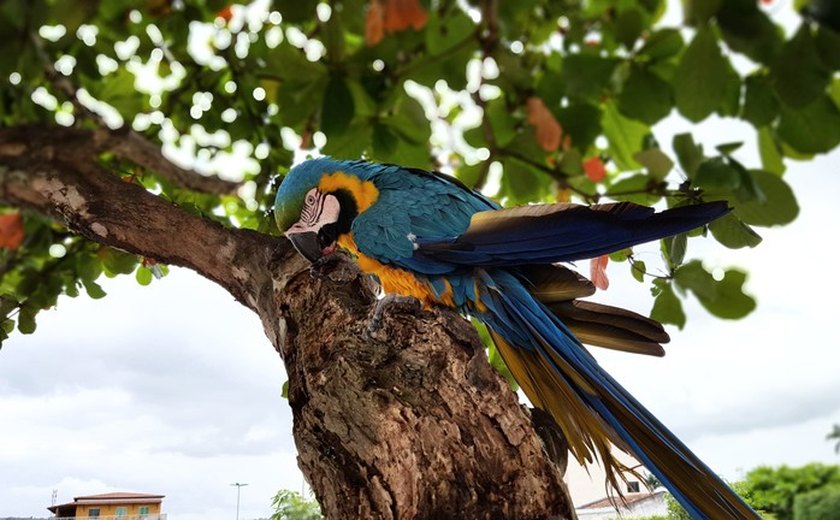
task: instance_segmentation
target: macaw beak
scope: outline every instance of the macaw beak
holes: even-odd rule
[[[317,232],[311,231],[302,231],[304,232],[286,233],[287,238],[289,239],[296,250],[309,261],[313,263],[322,257],[322,250]]]

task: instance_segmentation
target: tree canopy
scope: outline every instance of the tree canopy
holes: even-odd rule
[[[233,4],[225,0],[83,0],[8,0],[0,8],[0,124],[4,127],[39,124],[73,126],[100,132],[98,159],[103,167],[177,205],[228,225],[271,232],[270,203],[275,185],[292,163],[296,149],[315,150],[341,158],[359,157],[447,171],[509,205],[538,201],[628,200],[673,206],[700,200],[727,200],[735,211],[711,225],[712,238],[729,248],[755,247],[761,240],[755,228],[782,225],[795,219],[799,207],[784,177],[785,163],[830,151],[840,144],[840,82],[837,78],[840,14],[831,0],[797,1],[798,27],[788,36],[773,17],[777,2],[684,0],[682,25],[661,26],[666,0],[562,1],[347,0]],[[166,273],[165,265],[81,238],[37,212],[8,209],[0,216],[2,332],[34,332],[37,312],[54,305],[59,294],[105,296],[96,278],[132,273],[142,285]],[[662,242],[665,272],[651,271],[628,250],[610,258],[628,263],[635,278],[652,283],[654,318],[681,326],[686,322],[679,298],[692,293],[711,314],[728,319],[744,317],[756,304],[743,290],[746,273],[736,268],[714,274],[698,260],[686,261],[686,234]],[[696,142],[690,134],[677,134],[669,144],[657,140],[657,124],[676,113],[697,125],[714,117],[745,121],[752,128],[740,143]],[[758,146],[761,164],[745,164],[737,158],[740,146]]]
[[[33,333],[39,311],[53,307],[60,295],[104,298],[100,276],[132,275],[144,286],[165,275],[168,262],[189,266],[221,284],[262,317],[271,340],[280,351],[288,333],[311,339],[323,331],[317,326],[290,331],[278,316],[290,303],[261,289],[291,276],[275,266],[292,252],[265,235],[274,233],[270,210],[275,189],[294,161],[308,152],[443,170],[508,205],[561,201],[584,203],[621,200],[672,207],[701,201],[726,200],[734,211],[710,226],[710,238],[729,248],[757,247],[761,239],[756,229],[789,224],[800,209],[785,176],[786,166],[836,149],[840,141],[840,8],[831,0],[795,0],[794,8],[775,0],[682,0],[682,16],[665,18],[675,7],[664,0],[256,0],[246,5],[223,0],[7,0],[0,5],[0,297],[0,342],[14,332]],[[663,268],[649,267],[629,249],[610,256],[653,292],[653,318],[682,327],[686,320],[681,301],[690,294],[716,317],[738,320],[753,310],[757,302],[743,290],[747,272],[734,268],[713,271],[699,259],[686,260],[688,239],[703,232],[698,230],[662,241]],[[314,412],[295,409],[302,467],[320,475],[332,475],[316,456],[328,440],[318,436],[326,408],[336,425],[374,416],[379,409],[365,401],[341,416],[343,385],[315,388],[333,400]],[[737,143],[700,140],[693,131],[722,120],[741,123],[744,135]],[[753,487],[789,514],[829,502]],[[298,369],[297,380],[329,384],[333,364]],[[526,464],[543,451],[534,443],[508,447],[523,459],[506,458],[513,467]],[[361,311],[331,302],[337,315],[328,330],[343,330]],[[296,285],[295,296],[325,301],[331,292]],[[666,126],[677,118],[690,123],[692,132],[670,136]],[[605,285],[603,258],[592,264],[592,278]],[[292,405],[308,398],[301,386],[290,389]],[[450,413],[474,409],[477,392]],[[350,289],[368,299],[370,288],[358,280]],[[479,373],[482,393],[493,384],[491,376]],[[377,356],[350,342],[353,352],[370,353],[355,368]],[[759,151],[757,163],[744,158],[750,146]],[[480,394],[487,408],[507,406]],[[460,365],[473,367],[472,358],[460,351]],[[162,243],[169,231],[183,244]],[[538,461],[537,466],[553,476],[549,461]],[[278,503],[296,503],[296,496],[278,496]],[[424,331],[443,326],[428,317]],[[334,494],[332,508],[347,495]],[[505,410],[520,412],[513,401]],[[545,502],[559,503],[547,492]]]

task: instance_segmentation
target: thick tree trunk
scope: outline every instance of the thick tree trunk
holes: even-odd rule
[[[104,149],[138,162],[139,166],[160,170],[160,156],[136,151],[136,135],[100,134],[72,129],[32,127],[0,130],[0,200],[54,216],[78,234],[108,245],[197,271],[228,289],[239,301],[260,314],[266,333],[286,363],[300,466],[315,491],[327,518],[575,518],[560,470],[545,452],[527,414],[505,383],[489,366],[482,345],[470,324],[450,311],[422,311],[405,304],[387,308],[379,330],[368,332],[376,292],[372,281],[346,259],[338,259],[313,277],[305,263],[290,249],[287,241],[247,231],[229,229],[191,215],[136,186],[122,181],[99,167],[95,155]]]

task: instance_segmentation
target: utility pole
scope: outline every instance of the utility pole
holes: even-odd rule
[[[238,487],[237,488],[237,495],[236,516],[236,520],[239,520],[239,516],[240,498],[241,488],[248,485],[247,483],[240,483],[236,482],[229,485]]]

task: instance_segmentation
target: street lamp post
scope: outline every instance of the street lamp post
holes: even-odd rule
[[[241,488],[248,485],[247,483],[237,483],[239,482],[230,484],[232,486],[236,486],[237,488],[237,495],[236,516],[236,520],[239,520],[239,516],[240,498]]]

